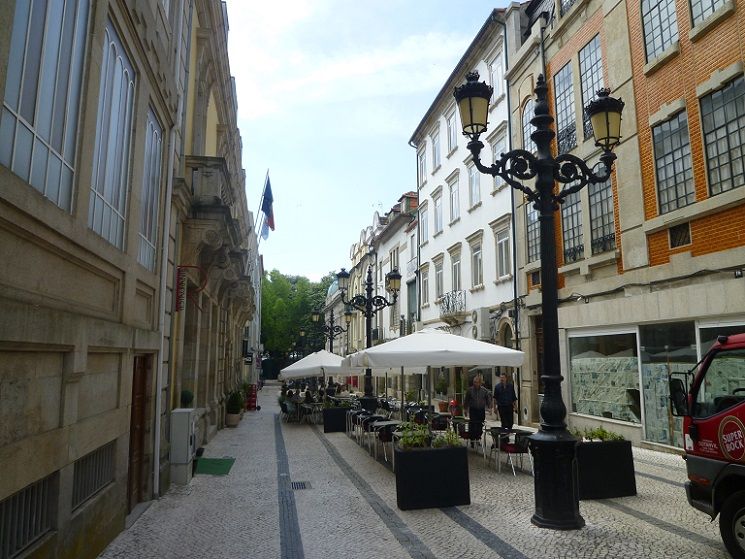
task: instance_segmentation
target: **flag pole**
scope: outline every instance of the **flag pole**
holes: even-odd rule
[[[266,187],[269,171],[268,167],[267,170],[264,185],[263,187],[258,209],[255,215],[259,215],[259,211],[260,213],[263,203]],[[260,236],[259,232],[261,229],[261,227],[258,227],[256,231],[257,236]],[[264,221],[266,218],[266,216],[264,216]],[[262,224],[263,226],[263,222],[262,220]]]

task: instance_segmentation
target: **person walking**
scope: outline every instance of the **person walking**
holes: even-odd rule
[[[474,377],[472,386],[466,392],[464,400],[464,412],[466,417],[469,418],[469,437],[471,440],[471,446],[474,447],[474,441],[481,438],[483,426],[485,419],[486,409],[491,409],[492,405],[490,392],[486,388],[482,387],[482,378],[480,374]]]
[[[517,398],[513,384],[503,372],[500,376],[500,382],[494,387],[494,402],[499,414],[502,428],[512,429],[513,425],[513,414],[517,409]]]

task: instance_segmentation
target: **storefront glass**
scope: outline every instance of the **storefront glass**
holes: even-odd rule
[[[673,372],[682,372],[690,370],[697,361],[694,321],[686,322],[645,325],[639,327],[642,368],[642,381],[645,411],[645,438],[650,441],[682,447],[682,418],[673,416],[669,404],[669,375]]]
[[[569,339],[572,401],[571,407],[573,412],[637,423],[641,422],[639,391],[639,375],[636,336],[633,332],[616,334],[573,337]]]

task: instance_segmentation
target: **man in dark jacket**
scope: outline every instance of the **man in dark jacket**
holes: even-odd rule
[[[472,386],[466,392],[464,400],[464,414],[470,419],[469,424],[469,437],[473,447],[475,441],[481,437],[486,410],[491,408],[491,395],[487,389],[482,387],[482,377],[478,375],[474,378]]]
[[[500,376],[500,382],[495,386],[494,393],[494,402],[499,414],[502,427],[509,429],[513,428],[513,414],[517,409],[517,397],[512,383],[508,381],[507,375],[503,373]]]

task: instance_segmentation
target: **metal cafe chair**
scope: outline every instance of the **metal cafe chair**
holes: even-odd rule
[[[533,461],[532,456],[529,451],[529,434],[525,433],[514,433],[514,441],[500,437],[500,450],[507,454],[509,464],[512,468],[513,476],[516,475],[513,457],[520,456],[520,469],[523,470],[523,456],[527,454],[529,458],[531,466],[531,475],[533,475]]]

